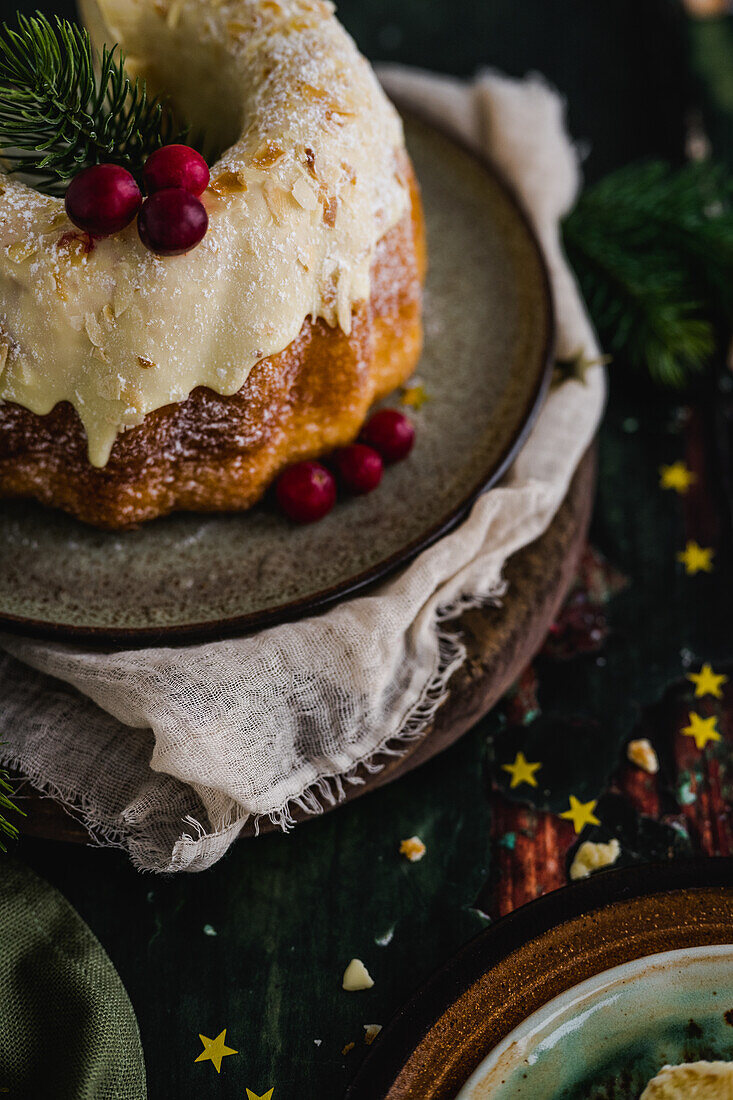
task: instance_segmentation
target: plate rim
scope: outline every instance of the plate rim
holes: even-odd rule
[[[568,884],[529,902],[499,919],[473,937],[436,970],[397,1010],[379,1036],[379,1040],[366,1057],[346,1091],[344,1100],[389,1100],[394,1086],[419,1045],[427,1038],[442,1018],[472,986],[515,951],[570,922],[619,903],[703,889],[727,889],[733,896],[733,856],[700,856],[657,863],[641,863],[592,875],[586,880]],[[733,943],[733,929],[729,942]]]
[[[538,265],[545,307],[545,330],[543,334],[541,360],[534,387],[529,395],[520,424],[492,471],[483,477],[432,527],[384,559],[353,577],[311,595],[259,611],[217,619],[159,627],[133,627],[115,628],[62,623],[16,615],[0,611],[0,629],[10,633],[56,642],[84,642],[99,647],[145,648],[157,645],[180,645],[231,638],[319,613],[389,577],[447,534],[459,524],[479,496],[497,484],[508,470],[524,444],[541,410],[551,382],[557,333],[555,305],[547,261],[536,231],[515,188],[488,155],[471,147],[466,141],[435,122],[427,113],[412,108],[400,110],[401,116],[433,131],[479,164],[499,188],[523,228]]]

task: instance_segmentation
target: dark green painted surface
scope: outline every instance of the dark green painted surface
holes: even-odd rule
[[[94,931],[116,964],[139,1017],[152,1100],[238,1098],[275,1088],[273,1100],[337,1100],[363,1055],[362,1024],[384,1023],[419,982],[486,922],[471,907],[489,877],[491,813],[486,776],[486,739],[498,719],[490,718],[449,752],[397,784],[287,835],[242,842],[211,872],[168,880],[136,875],[121,853],[22,840],[18,853],[64,892]],[[731,660],[730,512],[722,497],[723,458],[713,443],[712,398],[701,394],[702,428],[685,423],[672,402],[631,384],[620,366],[613,370],[611,404],[601,436],[599,483],[593,540],[632,583],[610,606],[612,632],[603,653],[540,669],[542,707],[599,720],[604,734],[586,754],[587,767],[568,759],[587,798],[598,794],[641,710],[682,674],[681,651],[689,648],[698,659]],[[677,5],[649,0],[506,0],[439,2],[435,0],[348,0],[340,13],[368,53],[466,73],[487,62],[515,72],[541,68],[568,94],[574,133],[592,142],[591,169],[594,174],[645,152],[679,156],[681,144],[681,99],[687,86]],[[706,460],[705,490],[692,513],[675,494],[658,491],[658,465],[683,457],[688,447]],[[705,531],[717,549],[715,574],[686,578],[674,558],[688,535],[705,544]],[[201,1048],[197,1032],[215,1037],[223,1028],[239,1055],[224,1060],[220,1077],[209,1063],[193,1064]],[[377,984],[368,992],[347,995],[340,990],[341,973],[354,954],[364,959]],[[425,838],[429,855],[413,866],[395,856],[399,839],[416,832]],[[388,947],[374,942],[395,928]],[[344,1057],[341,1048],[353,1040],[358,1046]],[[545,752],[563,753],[557,742]]]

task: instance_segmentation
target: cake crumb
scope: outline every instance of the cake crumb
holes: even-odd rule
[[[656,774],[659,769],[659,762],[656,752],[651,743],[647,738],[632,740],[627,747],[627,756],[630,762],[649,774]]]
[[[365,1031],[364,1040],[367,1045],[371,1045],[379,1033],[382,1029],[382,1025],[376,1024],[364,1024],[363,1026]]]
[[[576,853],[570,869],[570,877],[573,881],[588,877],[594,871],[614,864],[618,858],[621,852],[619,841],[614,838],[608,843],[598,843],[587,841],[581,844]]]
[[[421,860],[426,853],[426,846],[418,836],[413,836],[402,841],[400,845],[400,854],[404,855],[411,862],[416,862]]]
[[[344,972],[342,986],[345,991],[359,991],[373,987],[374,982],[361,959],[353,958]]]
[[[355,1046],[355,1042],[352,1041],[348,1043],[343,1047],[342,1052],[343,1057],[350,1052]]]

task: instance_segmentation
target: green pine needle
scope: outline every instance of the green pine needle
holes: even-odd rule
[[[3,842],[2,836],[14,841],[18,836],[18,827],[7,819],[3,811],[10,811],[25,816],[24,812],[17,806],[12,797],[13,791],[7,771],[0,769],[0,851],[6,852],[7,848]]]
[[[610,175],[586,191],[563,225],[565,246],[604,347],[629,361],[633,367],[647,368],[655,381],[678,388],[709,363],[717,347],[716,333],[721,326],[729,333],[733,324],[733,182],[724,167],[708,161],[691,164],[677,171],[660,162],[634,164]]]
[[[123,59],[105,47],[100,58],[93,49],[87,31],[57,16],[52,24],[41,12],[31,18],[18,14],[16,29],[4,23],[0,27],[0,149],[7,171],[19,171],[30,177],[36,186],[51,193],[62,193],[70,178],[85,167],[102,162],[120,163],[137,175],[148,155],[161,145],[177,138],[171,110],[158,100],[149,98],[144,82],[130,80],[125,72]]]

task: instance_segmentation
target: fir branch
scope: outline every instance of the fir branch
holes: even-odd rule
[[[8,820],[3,811],[9,811],[26,816],[13,800],[13,788],[9,780],[9,776],[7,771],[0,769],[0,851],[6,852],[7,848],[3,842],[2,836],[12,840],[18,839],[18,827]]]
[[[70,178],[84,167],[102,162],[121,163],[137,175],[152,150],[177,138],[172,113],[163,102],[149,97],[144,82],[131,81],[116,50],[105,47],[100,57],[92,47],[87,30],[56,17],[53,24],[40,12],[33,17],[17,16],[17,30],[4,23],[0,28],[0,150],[8,171],[25,173],[40,189],[61,194]]]
[[[563,225],[565,247],[604,345],[637,367],[646,367],[657,382],[679,387],[709,362],[716,349],[716,331],[723,325],[729,333],[733,325],[733,182],[724,168],[710,161],[691,164],[677,171],[660,162],[634,164],[607,177],[584,193]]]

